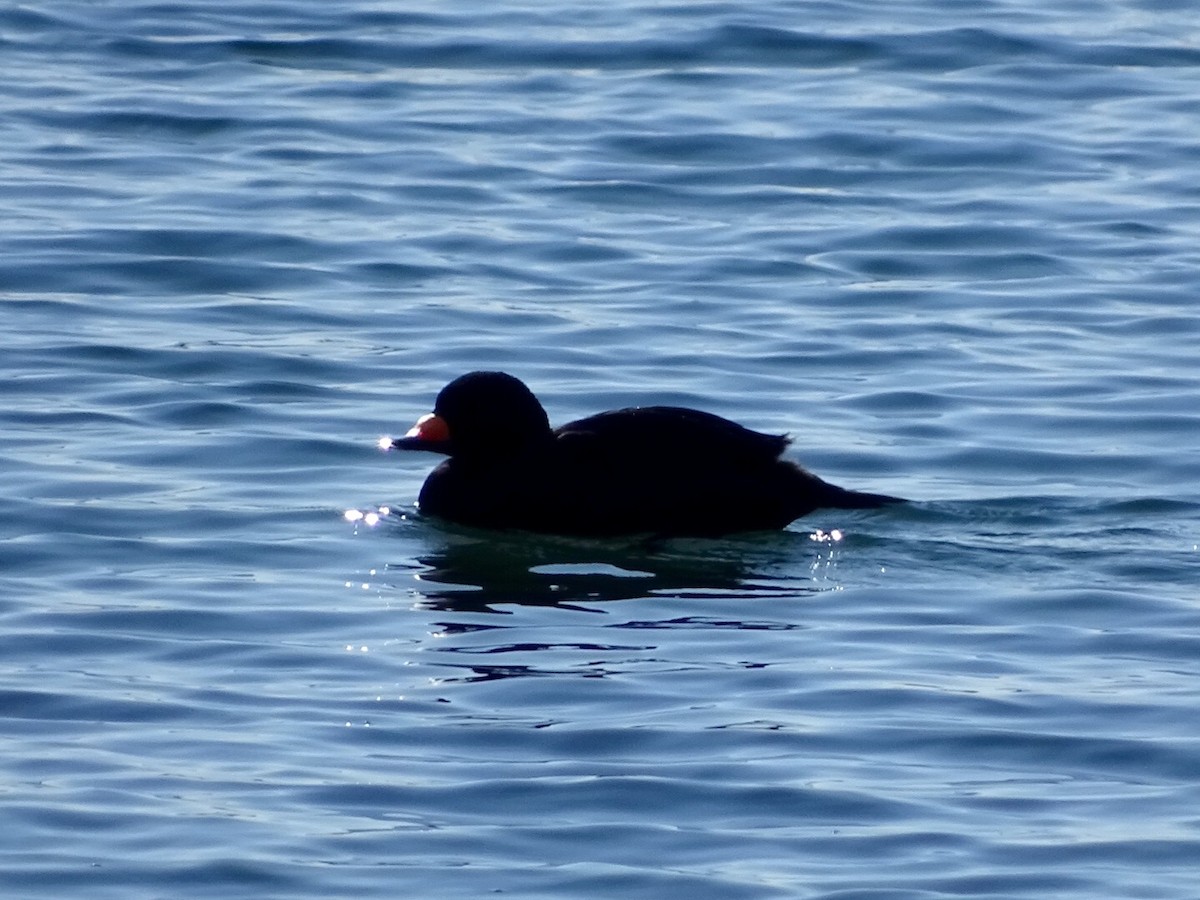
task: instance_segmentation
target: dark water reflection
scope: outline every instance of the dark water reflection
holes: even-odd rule
[[[799,553],[812,554],[810,536],[791,532],[755,535],[726,540],[648,540],[608,541],[576,540],[530,535],[455,532],[438,533],[438,547],[417,557],[414,576],[424,607],[458,611],[497,611],[494,607],[506,604],[590,608],[588,604],[657,596],[683,597],[792,595],[816,590],[808,583],[783,579],[772,571],[788,558],[794,560]],[[411,562],[388,568],[413,570]]]

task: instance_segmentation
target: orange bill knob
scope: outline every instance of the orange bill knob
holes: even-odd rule
[[[419,418],[415,425],[406,433],[405,438],[415,438],[426,441],[435,442],[444,442],[450,440],[450,430],[444,419],[433,413],[429,413]]]

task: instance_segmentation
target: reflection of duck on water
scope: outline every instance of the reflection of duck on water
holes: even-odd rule
[[[529,677],[599,678],[647,667],[672,670],[683,664],[659,656],[660,640],[653,632],[682,629],[778,630],[800,627],[793,623],[762,618],[762,605],[746,605],[746,616],[731,614],[727,603],[719,616],[705,612],[703,599],[797,596],[816,592],[816,588],[773,580],[766,572],[778,559],[794,556],[796,542],[810,539],[790,532],[767,540],[706,542],[674,541],[669,547],[648,551],[644,544],[620,546],[588,540],[567,540],[530,535],[485,536],[455,529],[429,532],[445,539],[444,545],[417,558],[421,608],[457,613],[503,612],[503,605],[549,606],[600,614],[604,602],[642,598],[695,597],[699,602],[686,613],[676,604],[668,615],[660,603],[630,605],[634,616],[614,615],[605,640],[575,641],[573,631],[533,629],[505,625],[505,619],[482,620],[476,615],[448,615],[434,623],[438,637],[426,662],[440,672],[437,682],[480,682]],[[735,665],[756,669],[762,664],[743,660]]]
[[[774,541],[749,548],[730,542],[727,548],[708,542],[694,549],[677,540],[667,549],[640,543],[620,545],[607,542],[566,540],[530,535],[511,535],[499,540],[463,534],[439,532],[446,540],[442,547],[417,559],[423,570],[416,573],[425,605],[441,609],[482,610],[501,604],[577,606],[582,603],[622,600],[651,596],[734,596],[793,595],[804,590],[795,584],[770,586],[762,581],[750,584],[759,574],[753,571],[753,555],[771,551]],[[793,543],[789,538],[808,541],[806,536],[784,534],[775,539]]]

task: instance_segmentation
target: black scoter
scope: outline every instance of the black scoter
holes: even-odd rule
[[[781,456],[789,437],[756,432],[722,417],[695,409],[665,406],[636,407],[600,413],[552,429],[541,403],[524,383],[505,372],[469,372],[449,383],[437,396],[433,413],[423,416],[404,438],[381,440],[385,448],[431,451],[449,456],[427,477],[418,497],[421,512],[468,526],[582,536],[652,535],[713,537],[739,532],[778,529],[818,508],[871,509],[903,501],[892,496],[848,490],[831,484]]]

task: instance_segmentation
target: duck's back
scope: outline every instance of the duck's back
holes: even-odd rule
[[[764,434],[710,413],[675,407],[642,407],[606,412],[564,425],[555,432],[553,460],[544,483],[552,493],[539,502],[557,522],[555,529],[594,534],[649,533],[707,536],[748,530],[781,528],[796,517],[796,485],[813,477],[779,456],[789,442],[785,436]]]
[[[644,460],[666,459],[677,462],[682,457],[698,457],[716,464],[743,464],[764,463],[776,459],[788,445],[787,436],[757,432],[715,414],[681,407],[654,406],[628,408],[601,413],[563,425],[555,431],[556,443],[575,452],[588,452],[606,455],[635,455]]]

